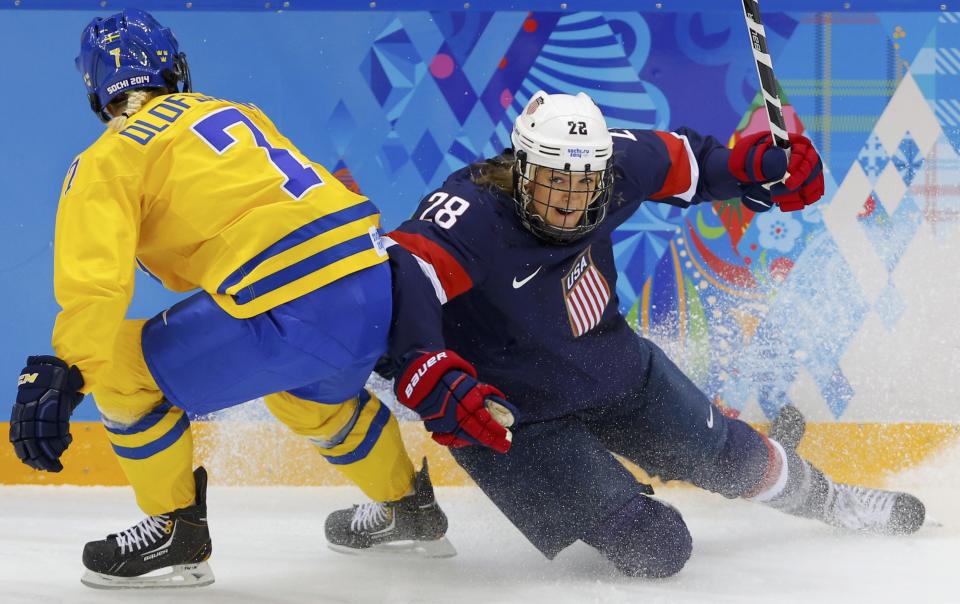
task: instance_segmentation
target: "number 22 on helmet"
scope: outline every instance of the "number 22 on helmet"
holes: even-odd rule
[[[514,198],[521,221],[534,235],[553,243],[568,243],[576,240],[595,229],[605,218],[612,192],[612,139],[601,111],[589,96],[582,92],[576,95],[550,94],[541,91],[536,93],[515,122],[511,137],[516,158],[514,169]]]

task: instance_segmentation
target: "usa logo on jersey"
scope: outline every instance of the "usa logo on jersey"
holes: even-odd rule
[[[598,325],[605,309],[611,298],[611,290],[605,279],[595,266],[588,247],[574,262],[571,269],[562,279],[562,284],[569,321],[575,337],[580,337]]]

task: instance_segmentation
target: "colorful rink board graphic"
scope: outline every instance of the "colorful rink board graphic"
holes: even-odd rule
[[[825,160],[826,197],[804,212],[753,214],[734,199],[686,209],[647,203],[614,234],[620,306],[636,329],[658,341],[727,412],[761,424],[791,401],[807,415],[824,450],[848,460],[845,470],[871,479],[914,462],[956,433],[960,409],[960,315],[954,307],[960,292],[960,15],[932,3],[861,2],[848,11],[839,3],[811,2],[807,13],[772,0],[760,3],[789,131],[806,133]],[[534,91],[590,92],[613,127],[668,129],[686,125],[726,142],[767,127],[739,1],[720,11],[715,1],[629,11],[627,2],[556,9],[531,3],[532,11],[506,10],[497,2],[457,11],[384,3],[362,12],[331,3],[328,10],[248,11],[224,2],[193,3],[200,9],[159,12],[157,17],[171,25],[188,54],[198,91],[259,104],[305,153],[380,206],[388,229],[407,217],[421,196],[440,185],[447,173],[508,146],[511,124]],[[12,120],[0,149],[0,183],[9,220],[0,226],[4,284],[2,366],[12,376],[27,354],[46,353],[56,308],[52,293],[52,235],[57,191],[72,158],[98,135],[102,127],[89,112],[73,62],[78,31],[90,18],[112,9],[58,10],[65,6],[25,0],[16,7],[0,7],[0,47],[7,56],[24,56],[23,48],[44,49],[4,68],[23,90],[34,89],[29,103],[49,120]],[[142,278],[130,316],[150,316],[178,299]],[[99,439],[94,402],[87,399],[74,416],[85,424],[76,444]],[[848,448],[851,429],[875,435],[876,449]],[[0,482],[29,480],[0,456]],[[9,116],[22,112],[23,97],[7,94],[0,103]],[[90,461],[87,484],[115,474]],[[216,430],[196,421],[198,432]]]
[[[274,421],[249,421],[220,420],[194,423],[195,463],[206,466],[215,485],[238,485],[344,486],[352,484],[331,464],[326,462],[309,442],[293,434],[284,426]],[[799,449],[803,455],[837,480],[878,487],[893,473],[913,467],[960,436],[957,425],[940,423],[883,424],[813,423]],[[76,422],[73,427],[74,442],[62,458],[65,468],[60,474],[33,471],[16,458],[11,447],[0,447],[0,484],[25,484],[48,485],[63,484],[115,486],[128,484],[100,422]],[[408,452],[414,461],[428,455],[432,482],[439,486],[470,486],[473,482],[454,461],[447,449],[435,443],[417,422],[402,422],[401,431]],[[625,461],[628,468],[646,482],[652,479],[634,466]],[[6,432],[8,424],[0,421],[0,428]],[[764,430],[768,424],[757,424],[758,429]]]

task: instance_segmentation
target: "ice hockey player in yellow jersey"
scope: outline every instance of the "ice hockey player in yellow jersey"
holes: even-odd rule
[[[386,347],[391,317],[391,275],[380,237],[378,210],[371,201],[344,188],[326,169],[304,157],[259,108],[192,92],[187,61],[171,31],[145,12],[130,9],[92,22],[83,31],[77,66],[83,76],[92,110],[109,125],[101,137],[71,163],[62,187],[56,224],[54,286],[61,310],[53,332],[54,355],[30,357],[21,375],[9,436],[19,458],[37,470],[61,471],[60,457],[71,441],[68,418],[85,393],[93,394],[114,450],[147,518],[133,527],[85,545],[85,583],[94,587],[205,585],[214,580],[206,560],[211,552],[205,505],[206,471],[193,466],[190,418],[263,396],[270,411],[295,432],[304,436],[387,513],[418,513],[417,528],[406,537],[436,546],[437,556],[448,552],[445,517],[435,503],[425,467],[417,474],[403,447],[396,419],[363,384]],[[138,265],[174,292],[198,292],[147,321],[125,319]]]

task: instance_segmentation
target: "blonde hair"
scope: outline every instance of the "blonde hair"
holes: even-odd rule
[[[476,184],[498,189],[512,197],[514,193],[514,168],[516,161],[515,157],[509,153],[505,153],[498,156],[473,164],[473,169],[472,181]]]
[[[122,100],[111,103],[117,115],[107,123],[107,127],[111,130],[116,132],[122,130],[126,125],[127,119],[132,116],[137,112],[151,99],[164,93],[154,89],[139,89],[127,93],[126,98]]]

